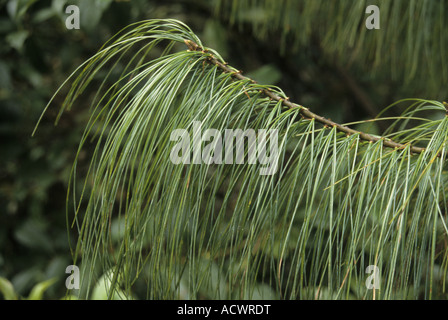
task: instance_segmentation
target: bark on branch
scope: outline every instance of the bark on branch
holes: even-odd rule
[[[280,102],[285,106],[289,108],[300,108],[300,112],[303,117],[310,120],[312,119],[326,126],[334,127],[339,131],[349,135],[358,134],[361,140],[372,142],[377,142],[382,140],[383,146],[396,149],[404,149],[410,144],[401,144],[386,138],[374,136],[342,125],[314,113],[307,108],[297,104],[293,103],[286,98],[281,97],[275,93],[267,89],[262,89],[262,93],[273,100]],[[239,80],[249,81],[252,83],[257,83],[253,79],[243,76],[241,71],[235,69],[220,61],[207,51],[189,39],[184,41],[190,51],[199,51],[208,54],[208,62],[216,66],[224,72],[231,73],[233,77]],[[410,146],[411,153],[419,154],[425,151],[425,148]]]

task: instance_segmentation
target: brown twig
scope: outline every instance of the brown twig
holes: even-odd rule
[[[295,104],[271,91],[268,89],[262,89],[262,93],[266,96],[275,101],[281,102],[285,106],[289,108],[300,108],[300,112],[302,116],[310,120],[313,119],[327,127],[334,127],[339,131],[349,135],[358,134],[361,140],[372,142],[377,142],[382,140],[383,146],[396,149],[404,149],[410,144],[403,144],[397,143],[387,138],[374,136],[360,131],[355,130],[332,121],[314,113],[307,108],[300,105]],[[234,69],[228,66],[217,59],[211,54],[209,54],[208,60],[211,64],[215,65],[223,71],[227,73],[231,73],[233,77],[239,80],[248,81],[252,83],[256,83],[256,81],[242,75],[242,72]],[[190,40],[184,40],[185,43],[191,51],[196,51],[207,52],[197,44]],[[410,146],[410,152],[419,154],[425,151],[425,148]],[[444,103],[448,113],[448,104]]]

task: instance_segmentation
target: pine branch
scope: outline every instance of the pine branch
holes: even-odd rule
[[[448,117],[438,120],[421,119],[424,124],[408,130],[404,127],[416,112],[448,109],[448,105],[417,99],[400,118],[405,123],[395,133],[405,141],[428,141],[426,152],[410,159],[407,152],[382,152],[381,145],[392,143],[384,138],[370,137],[372,144],[360,145],[360,138],[370,136],[335,123],[289,101],[279,88],[253,84],[253,89],[260,90],[246,99],[245,94],[254,81],[224,62],[218,52],[204,47],[198,37],[183,23],[171,19],[143,21],[124,34],[120,33],[94,56],[77,68],[78,73],[60,110],[66,110],[101,71],[118,63],[126,65],[118,80],[109,86],[109,72],[103,79],[90,109],[91,114],[78,148],[71,172],[67,198],[67,210],[73,205],[78,240],[74,257],[82,257],[83,297],[88,297],[95,279],[97,266],[102,268],[111,295],[132,296],[134,287],[147,286],[146,299],[173,298],[252,299],[263,290],[263,297],[290,299],[322,298],[343,299],[356,298],[369,299],[372,291],[364,287],[365,274],[357,272],[375,264],[381,271],[382,290],[377,292],[379,299],[404,298],[426,296],[431,285],[437,298],[442,288],[432,284],[437,266],[448,260],[446,252],[438,246],[448,233],[446,222],[447,184],[444,158],[427,157],[428,150],[447,150]],[[179,128],[193,129],[194,120],[199,120],[208,128],[248,127],[253,129],[272,128],[281,133],[280,145],[271,154],[277,169],[275,176],[259,175],[263,162],[255,165],[247,161],[233,165],[222,163],[197,165],[174,163],[171,158],[173,147],[172,133]],[[80,155],[93,134],[96,142],[88,170],[79,170]],[[170,40],[160,57],[143,62],[149,51],[163,40]],[[315,130],[315,121],[301,121],[301,116],[332,127],[329,131]],[[185,43],[191,51],[171,51],[177,43]],[[187,144],[181,155],[194,153],[194,142]],[[337,130],[355,135],[347,138],[337,134]],[[131,49],[135,44],[139,49],[136,55]]]
[[[373,143],[382,140],[384,148],[385,147],[396,149],[404,149],[410,144],[400,144],[384,137],[375,136],[359,131],[353,129],[316,114],[307,108],[303,106],[291,102],[288,98],[284,98],[273,92],[268,89],[261,89],[262,93],[266,96],[275,101],[280,102],[285,106],[291,109],[296,108],[300,108],[300,114],[305,118],[309,120],[313,119],[327,127],[335,127],[339,132],[343,132],[349,136],[354,134],[358,134],[361,140]],[[205,50],[197,44],[190,40],[184,40],[185,43],[190,51],[197,51],[202,52],[208,55],[207,60],[211,64],[215,65],[225,73],[231,73],[233,77],[239,80],[248,81],[255,84],[256,81],[247,77],[242,75],[242,71],[236,69],[228,66],[227,64],[220,61],[211,53],[207,50]],[[425,148],[410,146],[411,153],[419,154],[425,151]]]

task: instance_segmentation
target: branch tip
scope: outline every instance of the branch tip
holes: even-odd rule
[[[193,41],[191,40],[184,39],[184,43],[186,44],[190,51],[197,51],[199,49],[203,49],[199,47],[200,46]]]

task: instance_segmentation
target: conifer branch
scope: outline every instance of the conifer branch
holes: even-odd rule
[[[261,89],[262,93],[266,96],[275,101],[281,102],[285,106],[291,109],[296,108],[300,108],[300,114],[305,118],[309,120],[313,119],[327,127],[334,127],[339,131],[349,135],[358,134],[361,140],[367,141],[373,143],[382,140],[383,146],[386,147],[396,149],[404,149],[410,144],[401,144],[384,137],[375,136],[359,131],[353,129],[316,114],[305,107],[291,102],[288,98],[284,98],[273,92],[268,89]],[[256,81],[247,77],[242,74],[242,71],[235,69],[220,61],[212,54],[207,50],[205,50],[197,44],[190,40],[184,40],[185,43],[190,51],[197,51],[202,52],[208,55],[207,60],[211,64],[215,65],[225,73],[231,73],[233,77],[239,80],[247,81],[256,84]],[[410,146],[411,153],[419,154],[425,151],[425,148]]]

